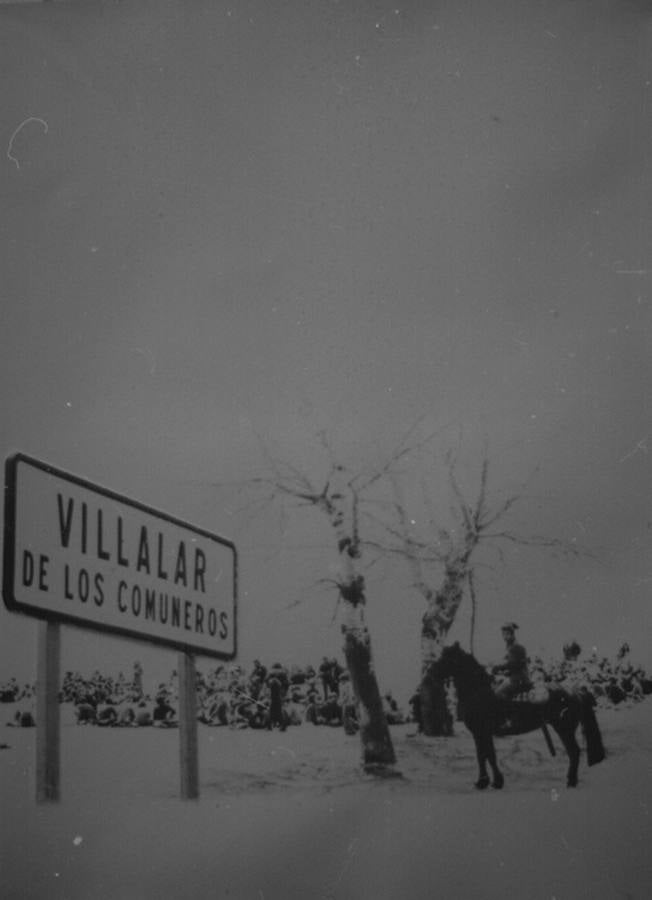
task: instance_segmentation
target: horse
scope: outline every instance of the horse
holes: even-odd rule
[[[431,675],[440,680],[452,679],[456,690],[462,720],[474,739],[480,775],[474,786],[481,791],[490,785],[497,790],[504,786],[504,777],[497,764],[494,736],[522,734],[541,728],[554,756],[554,749],[546,728],[550,724],[561,740],[569,759],[566,783],[568,788],[577,786],[580,749],[575,736],[577,725],[581,725],[586,744],[588,766],[596,765],[606,757],[599,726],[594,711],[595,701],[589,692],[574,693],[561,688],[550,688],[548,699],[540,701],[514,699],[506,700],[498,698],[493,691],[491,676],[472,654],[468,653],[457,643],[444,648],[439,659],[431,664]],[[487,770],[487,762],[493,772],[491,782]]]

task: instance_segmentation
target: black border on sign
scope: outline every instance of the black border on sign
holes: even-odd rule
[[[16,453],[5,460],[5,488],[2,592],[6,607],[11,611],[21,613],[43,620],[56,621],[82,628],[103,632],[199,655],[226,660],[234,659],[237,654],[237,590],[238,562],[236,546],[233,542],[152,507],[100,486],[22,453]],[[188,530],[231,549],[233,556],[233,653],[228,653],[185,642],[150,636],[134,630],[95,622],[72,615],[39,609],[17,601],[14,592],[14,565],[15,555],[17,488],[17,466],[22,462],[84,488]]]

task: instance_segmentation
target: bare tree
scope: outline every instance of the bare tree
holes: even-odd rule
[[[398,543],[393,549],[407,561],[411,569],[414,587],[424,599],[426,608],[422,618],[421,637],[421,677],[420,696],[422,729],[426,735],[447,735],[452,733],[452,718],[447,708],[444,686],[432,677],[432,663],[437,660],[462,603],[466,585],[469,589],[471,601],[471,628],[470,643],[473,648],[476,620],[475,570],[477,566],[476,551],[480,545],[492,546],[502,555],[501,544],[509,543],[557,550],[567,555],[577,556],[587,553],[574,544],[555,538],[521,536],[500,524],[520,497],[518,493],[493,506],[488,501],[489,457],[485,446],[481,467],[479,489],[475,500],[469,502],[462,491],[456,472],[456,456],[450,451],[445,458],[449,488],[453,498],[452,513],[454,525],[448,529],[438,526],[432,517],[425,531],[418,533],[401,497],[398,482],[394,483],[394,511],[398,526],[389,528]]]
[[[362,557],[372,546],[361,538],[361,522],[372,528],[373,517],[366,518],[365,508],[374,490],[381,482],[395,473],[398,462],[413,449],[406,442],[414,429],[411,429],[394,453],[380,466],[371,472],[352,475],[334,456],[325,435],[321,435],[322,446],[327,451],[330,462],[325,478],[317,484],[304,472],[287,462],[279,462],[266,453],[269,473],[253,479],[247,484],[265,492],[269,501],[287,500],[296,505],[314,510],[326,518],[331,527],[339,562],[337,576],[334,580],[340,605],[344,656],[360,711],[360,731],[363,765],[366,771],[380,774],[388,771],[397,762],[374,669],[370,633],[365,620],[366,588]]]

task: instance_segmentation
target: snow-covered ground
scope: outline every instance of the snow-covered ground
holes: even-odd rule
[[[606,761],[590,770],[582,762],[578,789],[565,789],[566,756],[550,757],[540,733],[497,741],[506,783],[504,791],[476,792],[472,787],[476,772],[472,742],[462,725],[453,739],[423,739],[409,725],[392,728],[402,779],[377,780],[359,773],[359,741],[337,729],[305,725],[280,733],[199,727],[201,799],[179,800],[178,731],[153,729],[106,729],[75,726],[70,707],[62,708],[62,798],[59,804],[37,805],[34,800],[34,729],[3,728],[0,738],[8,746],[0,751],[2,799],[2,896],[5,900],[39,898],[70,900],[144,900],[164,898],[279,900],[323,898],[464,898],[536,900],[633,900],[651,897],[652,707],[649,700],[634,707],[599,711],[608,756]],[[14,707],[3,704],[0,716],[11,721]]]

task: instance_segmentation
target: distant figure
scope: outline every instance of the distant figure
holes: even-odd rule
[[[273,675],[268,678],[268,686],[270,695],[269,708],[266,718],[266,726],[269,731],[276,726],[282,731],[285,731],[288,723],[283,706],[283,686],[280,679]]]
[[[564,644],[562,649],[563,655],[563,659],[558,669],[557,680],[560,686],[571,693],[579,694],[582,691],[588,692],[588,679],[586,669],[580,662],[581,647],[575,639]]]
[[[384,712],[387,723],[391,725],[394,724],[403,724],[404,720],[404,717],[399,708],[397,702],[394,698],[391,692],[387,692],[382,699]]]
[[[135,661],[133,669],[132,690],[136,699],[140,699],[143,695],[142,676],[143,678],[143,668],[139,661]]]
[[[506,647],[504,661],[493,669],[494,675],[500,675],[500,680],[494,685],[494,692],[500,699],[510,699],[521,693],[529,690],[531,686],[529,674],[527,654],[525,648],[520,644],[516,642],[516,631],[518,627],[514,622],[504,624],[501,630]]]
[[[116,725],[118,718],[118,714],[113,702],[109,699],[107,699],[106,703],[98,706],[96,714],[96,723],[98,726],[109,727]]]
[[[289,700],[286,704],[286,711],[288,719],[288,724],[293,725],[300,725],[302,721],[304,708],[302,700],[302,696],[298,688],[291,689]]]
[[[153,724],[152,714],[147,707],[145,700],[142,700],[138,705],[136,712],[135,721],[136,726],[142,727],[149,726]]]
[[[315,725],[320,724],[319,717],[318,695],[316,689],[308,691],[305,715],[305,721]]]
[[[620,661],[624,660],[625,657],[629,655],[630,651],[629,643],[624,642],[619,649],[617,653],[617,660]]]
[[[261,683],[264,683],[267,676],[268,669],[257,659],[255,659],[253,665],[252,678],[254,677],[258,679]]]
[[[419,686],[417,688],[410,698],[409,703],[411,710],[411,718],[416,724],[418,733],[422,732],[423,728],[423,724],[421,710],[421,692]]]
[[[577,660],[581,653],[581,648],[576,640],[573,640],[563,645],[563,654],[564,660],[569,662]]]
[[[327,699],[321,705],[319,709],[319,716],[322,724],[337,727],[343,725],[342,709],[338,700],[338,696],[335,691],[331,691]]]
[[[346,734],[354,734],[358,731],[359,721],[357,704],[354,691],[348,671],[343,671],[339,677],[339,700],[341,708],[343,726]]]
[[[333,691],[339,696],[340,677],[345,670],[334,656],[330,662],[330,679],[331,691]]]
[[[24,711],[16,710],[13,721],[8,722],[7,725],[15,727],[34,727],[36,723],[31,711]]]
[[[15,677],[12,677],[9,683],[0,688],[0,702],[5,703],[11,703],[16,701],[19,697],[19,687]]]
[[[88,724],[94,724],[96,721],[96,708],[90,703],[82,702],[77,705],[75,711],[77,724],[81,725]]]
[[[332,689],[332,666],[331,661],[328,657],[324,656],[319,667],[319,676],[322,684],[323,700],[327,701],[329,694]]]
[[[133,707],[125,704],[120,710],[118,715],[118,719],[116,724],[122,727],[130,727],[135,725],[135,720],[136,716]]]
[[[178,722],[176,718],[176,712],[172,706],[168,703],[167,697],[163,694],[159,694],[156,699],[156,704],[153,713],[153,725],[159,727],[174,727],[178,726]]]

